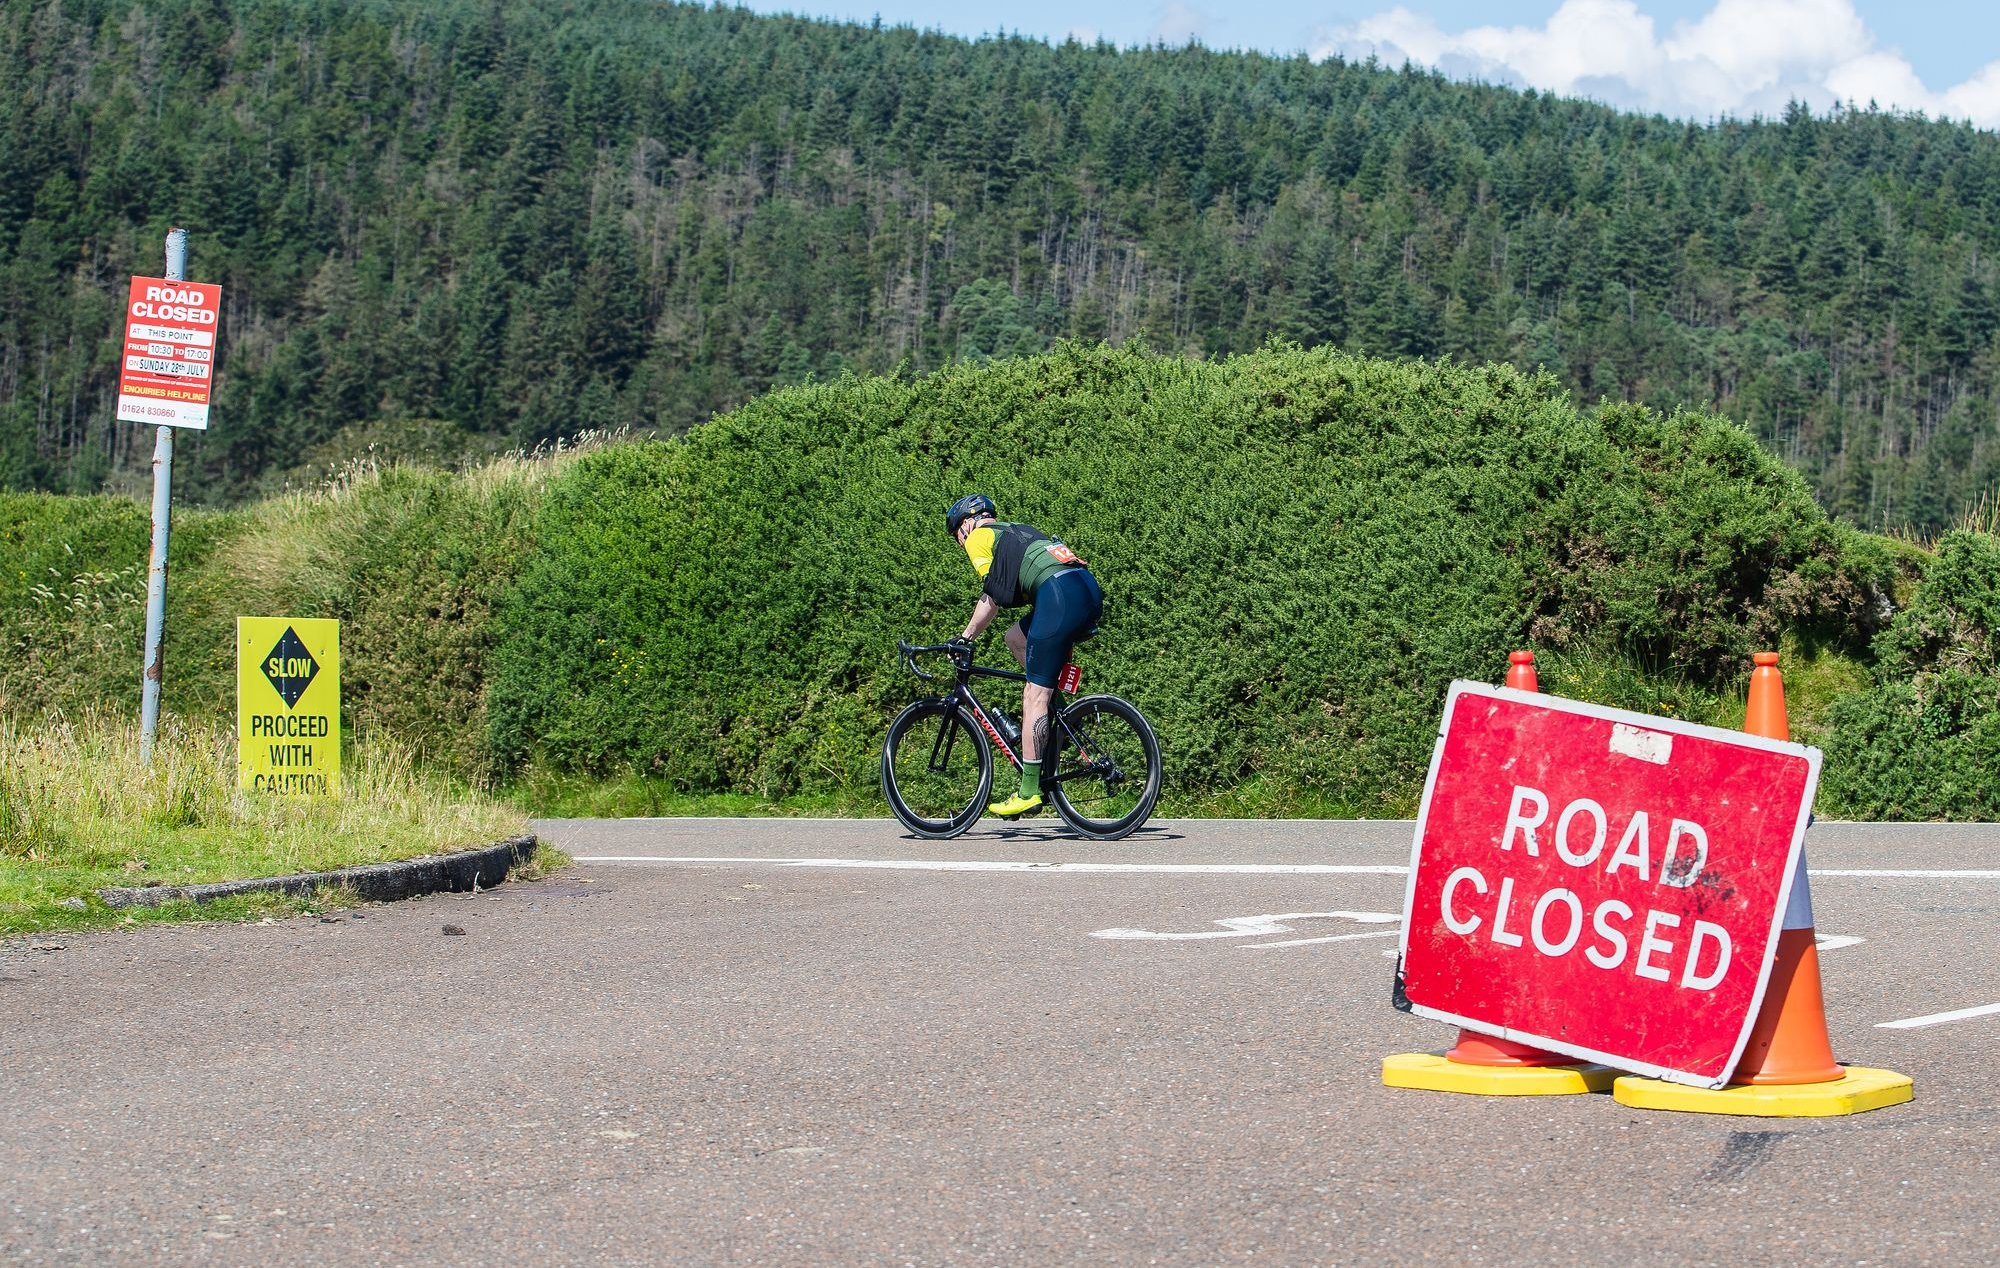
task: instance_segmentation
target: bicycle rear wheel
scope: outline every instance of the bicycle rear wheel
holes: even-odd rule
[[[1057,749],[1053,780],[1045,775],[1044,784],[1060,816],[1077,831],[1101,839],[1120,839],[1140,827],[1150,815],[1163,783],[1159,743],[1149,723],[1134,705],[1116,697],[1102,695],[1079,698],[1062,710],[1050,728],[1050,746]]]
[[[936,839],[955,837],[969,828],[983,814],[993,781],[993,757],[988,741],[954,700],[929,698],[909,705],[891,724],[882,749],[882,790],[898,819],[915,835]]]

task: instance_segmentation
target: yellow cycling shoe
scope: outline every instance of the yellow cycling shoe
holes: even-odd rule
[[[988,813],[1002,818],[1013,819],[1040,809],[1044,803],[1040,795],[1025,798],[1017,794],[1005,800],[992,803],[987,807]]]

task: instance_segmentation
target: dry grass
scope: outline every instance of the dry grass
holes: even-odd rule
[[[345,764],[342,793],[330,798],[253,796],[236,789],[234,736],[223,727],[170,722],[164,726],[152,766],[141,762],[136,725],[108,713],[46,718],[31,726],[0,720],[0,935],[66,925],[104,923],[111,918],[91,896],[107,885],[183,884],[315,870],[456,850],[518,834],[526,828],[522,813],[421,768],[406,747],[384,739],[354,746]]]
[[[363,456],[337,463],[311,483],[293,485],[242,510],[245,527],[226,545],[215,569],[227,579],[221,587],[230,598],[278,596],[301,615],[331,606],[352,585],[348,562],[358,544],[372,541],[401,508],[377,497],[386,476],[399,470],[426,471],[438,469],[418,462]],[[529,450],[510,451],[453,473],[468,495],[475,524],[487,522],[481,512],[502,501],[535,495],[577,456],[629,439],[624,429],[611,432],[589,431]]]
[[[1977,500],[1961,517],[1960,527],[1965,530],[2000,537],[2000,493],[1989,491],[1981,494]]]

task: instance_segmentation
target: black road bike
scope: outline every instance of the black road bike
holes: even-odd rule
[[[919,656],[950,656],[956,679],[949,693],[912,702],[891,724],[882,749],[882,788],[898,819],[914,834],[937,840],[965,833],[983,814],[993,789],[996,747],[1018,771],[1022,761],[1017,734],[1001,712],[981,703],[969,685],[974,676],[1025,683],[1025,673],[973,664],[970,653],[951,644],[919,645],[897,643],[903,666],[920,679],[937,682],[939,675],[918,667]],[[1065,822],[1082,835],[1109,840],[1124,838],[1143,824],[1154,809],[1162,783],[1160,748],[1152,727],[1133,704],[1112,695],[1065,698],[1081,684],[1077,669],[1067,665],[1051,703],[1041,785],[1045,796]]]

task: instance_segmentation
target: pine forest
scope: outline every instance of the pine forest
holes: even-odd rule
[[[1697,125],[1391,67],[1168,46],[1132,49],[811,21],[641,0],[22,0],[0,9],[0,488],[85,492],[143,488],[151,436],[113,418],[125,279],[156,271],[167,226],[191,229],[191,276],[225,287],[224,336],[212,432],[185,437],[176,483],[193,500],[236,503],[373,448],[448,461],[608,430],[680,432],[778,385],[857,374],[915,374],[1079,340],[1213,358],[1273,342],[1549,369],[1576,398],[1718,409],[1804,475],[1831,514],[1865,528],[1935,535],[2000,488],[2000,136],[1872,108]]]

